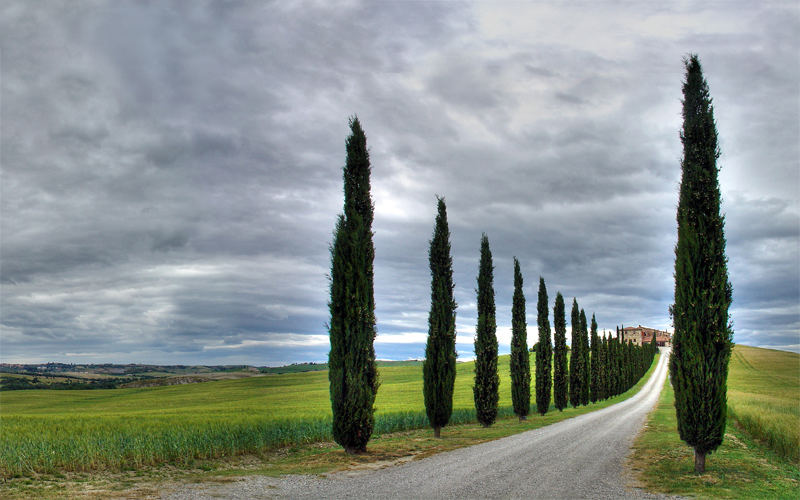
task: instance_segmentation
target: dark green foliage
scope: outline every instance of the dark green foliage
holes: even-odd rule
[[[617,368],[617,394],[621,394],[626,391],[625,382],[625,371],[624,348],[624,334],[621,328],[617,344],[615,345],[617,358],[616,362]]]
[[[554,343],[553,376],[553,396],[555,407],[560,411],[567,407],[569,395],[567,359],[565,305],[563,297],[560,292],[557,292],[554,309]]]
[[[603,347],[603,391],[604,399],[610,398],[613,394],[613,389],[611,379],[611,348],[609,344],[609,337],[603,336],[603,341],[601,344]]]
[[[618,334],[617,338],[611,340],[612,364],[613,396],[623,393],[623,385],[622,368],[623,364],[621,353],[622,349],[622,345],[618,329]]]
[[[426,356],[423,366],[423,388],[426,411],[430,424],[433,428],[435,437],[439,437],[441,427],[446,426],[452,413],[453,393],[456,370],[455,322],[457,305],[454,299],[454,289],[449,229],[444,198],[438,198],[438,210],[433,237],[430,242],[429,261],[431,276],[431,305],[429,315],[429,329],[426,347]]]
[[[497,416],[499,396],[499,377],[497,369],[498,345],[496,335],[495,301],[493,285],[493,269],[492,258],[488,238],[484,233],[481,240],[481,254],[477,294],[477,310],[478,316],[474,348],[476,357],[475,366],[475,383],[473,388],[477,419],[483,426],[487,427],[493,424]]]
[[[512,333],[510,359],[510,367],[512,402],[515,414],[522,420],[526,417],[530,409],[530,361],[527,343],[526,305],[523,289],[523,281],[518,260],[514,257],[514,290],[512,308]]]
[[[600,388],[602,384],[602,359],[600,351],[599,340],[597,332],[597,324],[594,313],[591,320],[591,365],[590,369],[591,373],[590,394],[590,399],[592,403],[603,399],[602,392]]]
[[[581,350],[581,355],[582,359],[581,366],[581,375],[582,377],[580,399],[582,405],[588,405],[590,400],[590,383],[591,378],[590,367],[590,357],[589,342],[587,324],[587,319],[583,309],[580,310],[580,322],[581,330],[580,334]]]
[[[604,333],[599,342],[599,360],[600,360],[598,369],[599,371],[599,387],[598,400],[604,400],[610,397],[608,374],[608,349],[606,337]]]
[[[539,340],[537,344],[535,370],[536,368],[536,397],[537,411],[542,415],[546,414],[549,408],[551,396],[552,381],[551,377],[552,349],[551,332],[549,319],[548,298],[547,292],[544,280],[540,277],[537,308],[537,322],[539,334]]]
[[[334,439],[349,453],[364,452],[374,426],[374,402],[379,383],[373,342],[376,334],[374,310],[373,271],[374,249],[372,238],[373,207],[370,194],[370,166],[365,135],[356,117],[350,120],[351,133],[346,142],[347,158],[344,170],[344,214],[339,216],[331,249],[332,256],[329,309],[331,316],[329,327],[331,349],[329,355],[329,379],[333,418],[332,431]]]
[[[622,392],[627,391],[632,385],[632,375],[633,369],[632,365],[631,348],[631,341],[624,342],[623,359],[623,370],[624,384]]]
[[[682,175],[677,213],[678,239],[675,250],[675,280],[673,318],[675,330],[670,365],[670,376],[675,394],[675,404],[680,437],[695,450],[695,467],[697,472],[703,472],[706,453],[715,450],[723,440],[727,414],[726,397],[728,365],[731,349],[732,330],[729,322],[728,313],[733,291],[728,280],[727,261],[725,253],[724,218],[720,213],[720,193],[716,161],[719,154],[712,102],[698,57],[692,54],[685,62],[686,78],[683,87],[683,125],[681,136],[683,146]]]
[[[569,396],[570,404],[574,407],[582,405],[582,395],[584,376],[583,364],[584,358],[582,353],[583,343],[581,339],[582,330],[580,320],[580,311],[576,300],[574,297],[571,314],[571,353],[569,367]]]

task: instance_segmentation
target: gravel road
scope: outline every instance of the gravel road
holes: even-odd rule
[[[218,485],[204,483],[184,486],[178,491],[166,492],[164,498],[174,499],[197,498],[366,498],[372,499],[395,498],[593,498],[662,498],[633,488],[627,488],[623,464],[634,438],[657,399],[667,374],[668,351],[662,349],[662,355],[653,376],[638,394],[616,405],[541,428],[489,442],[378,470],[334,473],[326,476],[247,477],[237,482]]]

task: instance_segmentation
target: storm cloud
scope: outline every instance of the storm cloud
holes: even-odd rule
[[[0,85],[0,358],[4,362],[112,362],[276,364],[327,360],[329,246],[336,217],[342,208],[342,171],[349,117],[357,113],[368,135],[375,209],[377,357],[401,360],[423,356],[430,294],[427,255],[439,194],[447,199],[455,270],[459,356],[471,358],[480,235],[487,232],[494,256],[501,352],[509,350],[513,256],[520,258],[528,301],[529,341],[535,342],[537,277],[545,278],[552,302],[557,291],[577,302],[607,330],[621,323],[670,328],[678,184],[680,179],[682,58],[692,52],[700,55],[714,102],[722,153],[720,161],[736,342],[800,351],[800,10],[796,2],[682,2],[678,6],[595,2],[574,7],[519,3],[381,2],[11,2],[0,7],[2,58]]]

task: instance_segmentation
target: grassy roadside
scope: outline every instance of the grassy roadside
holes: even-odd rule
[[[340,447],[329,441],[280,448],[253,455],[247,455],[215,460],[197,460],[181,468],[171,466],[147,467],[119,472],[61,473],[37,474],[30,477],[11,478],[0,486],[0,497],[7,498],[43,497],[47,498],[88,496],[107,497],[111,496],[140,497],[152,496],[166,488],[188,482],[210,481],[227,482],[238,476],[254,474],[272,475],[295,474],[320,474],[349,469],[382,467],[496,439],[538,428],[586,413],[607,407],[629,398],[639,391],[652,374],[659,361],[658,354],[649,370],[635,386],[623,394],[604,401],[576,408],[568,408],[561,412],[553,409],[544,416],[533,414],[521,423],[515,416],[499,418],[491,428],[485,428],[475,423],[448,426],[442,429],[442,439],[434,439],[429,428],[383,434],[375,437],[368,443],[368,453],[358,456],[347,456]]]
[[[679,439],[674,406],[674,393],[668,379],[654,411],[650,415],[643,431],[636,439],[633,452],[629,459],[629,464],[639,484],[650,491],[703,498],[797,498],[800,485],[800,471],[796,465],[755,441],[733,420],[729,419],[723,444],[707,458],[705,475],[695,475],[693,468],[693,450]]]

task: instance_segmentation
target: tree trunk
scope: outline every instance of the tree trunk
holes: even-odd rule
[[[434,426],[433,431],[434,429],[434,437],[437,438],[441,438],[441,427],[439,426]]]
[[[527,420],[527,416],[526,415],[522,415],[520,416],[519,417],[519,421],[522,422]]]
[[[695,449],[695,471],[698,475],[704,473],[705,469],[705,460],[706,454],[699,452]]]
[[[358,448],[356,447],[344,447],[345,451],[348,455],[358,455],[366,452],[366,446]]]

